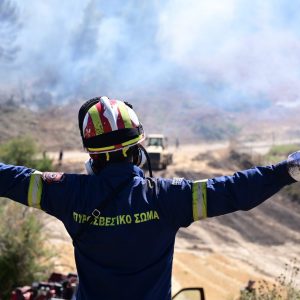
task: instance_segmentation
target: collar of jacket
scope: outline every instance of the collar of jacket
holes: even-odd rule
[[[112,177],[117,178],[115,177],[123,178],[127,177],[131,174],[135,174],[137,176],[145,178],[144,177],[144,172],[138,167],[132,163],[126,162],[122,162],[124,163],[113,163],[109,164],[98,173],[98,176],[108,177]]]

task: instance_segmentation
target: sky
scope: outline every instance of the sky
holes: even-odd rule
[[[163,93],[170,90],[183,94],[191,92],[195,95],[199,95],[199,101],[209,101],[217,105],[229,105],[243,101],[258,103],[273,103],[296,106],[300,103],[300,32],[300,0],[270,0],[167,0],[163,1],[155,0],[72,0],[67,1],[55,0],[42,1],[36,0],[0,0],[0,95],[12,96],[30,101],[51,102],[64,102],[83,97],[87,99],[94,96],[105,95],[114,98],[124,98],[135,93],[148,94]]]

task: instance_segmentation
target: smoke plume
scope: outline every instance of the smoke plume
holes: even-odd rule
[[[300,58],[299,54],[300,42],[300,20],[297,15],[300,5],[297,1],[271,0],[254,0],[250,2],[245,0],[173,0],[161,1],[153,0],[69,1],[3,0],[0,4],[0,30],[5,31],[5,35],[1,34],[0,57],[1,94],[13,95],[29,102],[35,99],[41,103],[64,102],[77,98],[86,98],[105,94],[112,97],[125,98],[138,93],[144,96],[154,97],[171,91],[175,94],[196,96],[200,101],[223,107],[236,107],[244,103],[251,103],[262,106],[272,103],[286,103],[298,105],[300,98]],[[20,51],[14,46],[10,48],[9,35],[20,47]],[[22,29],[17,27],[20,18]],[[14,34],[9,34],[12,29]]]

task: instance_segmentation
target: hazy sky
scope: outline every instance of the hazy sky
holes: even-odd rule
[[[272,0],[145,0],[71,0],[67,1],[55,0],[44,1],[34,0],[10,0],[18,6],[18,18],[20,25],[16,30],[16,40],[12,45],[19,48],[14,60],[0,58],[0,93],[22,95],[27,98],[31,97],[58,100],[71,99],[82,96],[86,98],[101,94],[118,97],[142,90],[146,92],[155,89],[160,93],[167,89],[173,88],[179,91],[190,89],[202,96],[212,95],[212,102],[242,97],[279,102],[297,103],[300,99],[300,1]],[[0,32],[7,29],[4,19],[0,20]],[[5,39],[0,37],[0,46]]]

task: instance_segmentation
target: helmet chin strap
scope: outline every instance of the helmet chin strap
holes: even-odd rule
[[[147,160],[147,164],[150,177],[153,177],[152,169],[151,164],[150,158],[145,148],[140,144],[138,145],[141,151],[141,154],[142,156],[140,165],[143,165]]]
[[[147,158],[144,151],[140,148],[139,149],[139,160],[137,165],[141,167],[143,167],[147,162]]]
[[[142,166],[147,162],[148,169],[150,177],[153,177],[151,162],[148,154],[146,150],[143,146],[139,144],[138,146],[139,148],[141,157],[138,163],[139,166]],[[93,167],[93,160],[94,159],[90,158],[85,162],[85,167],[88,175],[92,175],[96,174],[96,173]]]

